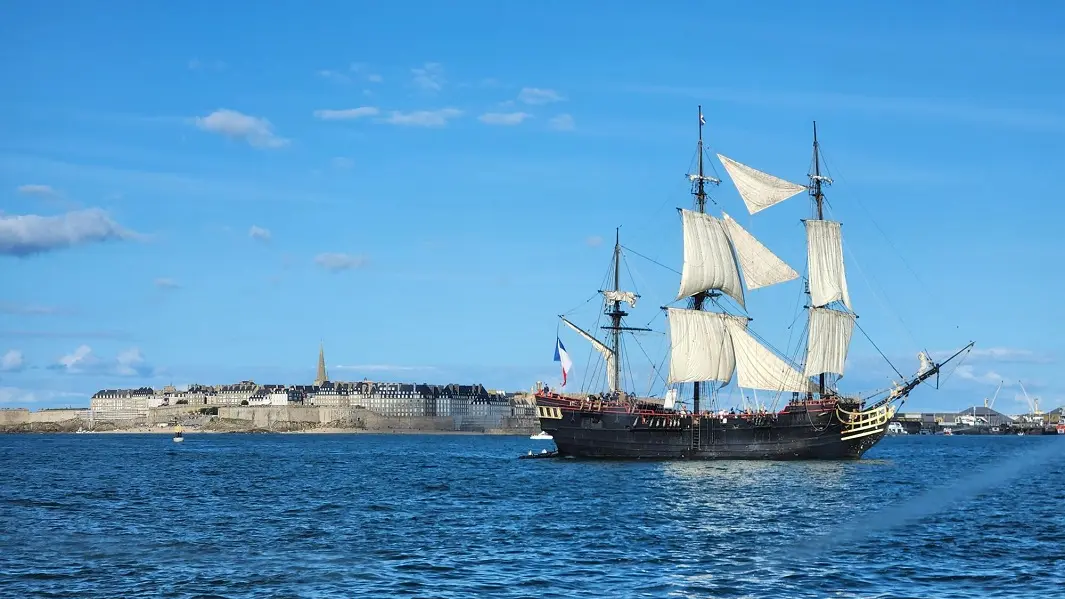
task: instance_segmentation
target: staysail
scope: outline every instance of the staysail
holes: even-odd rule
[[[614,365],[615,355],[612,349],[608,347],[593,336],[574,324],[564,317],[561,317],[562,322],[591,343],[594,348],[602,354],[606,362],[608,383],[609,390],[613,392],[618,390],[618,382],[615,378],[615,370]]]
[[[745,326],[740,326],[731,320],[726,323],[732,341],[736,359],[738,385],[744,388],[774,391],[813,392],[817,390],[815,385],[801,373],[763,345],[748,332]]]
[[[736,161],[721,154],[717,154],[729,175],[751,214],[755,213],[772,206],[806,190],[806,187],[766,173]]]
[[[722,213],[726,231],[735,249],[747,289],[752,290],[797,279],[799,275],[795,270],[777,256],[737,222],[726,213]]]

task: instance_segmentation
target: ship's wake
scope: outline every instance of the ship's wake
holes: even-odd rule
[[[841,514],[840,525],[827,533],[810,538],[806,541],[785,549],[786,557],[805,560],[821,557],[836,549],[865,541],[871,537],[903,527],[948,509],[956,503],[979,496],[1016,478],[1035,467],[1065,458],[1065,443],[1059,443],[1057,439],[1047,439],[1048,443],[1036,449],[1012,455],[975,473],[944,486],[932,488],[917,496],[898,504],[859,515]]]

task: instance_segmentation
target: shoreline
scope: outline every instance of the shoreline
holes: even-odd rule
[[[182,432],[184,436],[204,434],[212,435],[219,434],[239,434],[243,435],[258,434],[283,434],[287,435],[296,434],[346,434],[421,435],[466,436],[503,436],[526,437],[537,433],[500,431],[451,431],[429,430],[376,430],[333,428],[314,428],[290,431],[261,429],[231,430],[190,429],[184,428]],[[146,429],[103,430],[99,431],[85,430],[81,432],[71,431],[0,431],[0,434],[81,434],[106,435],[125,434],[170,435],[174,433],[173,428],[161,429]]]

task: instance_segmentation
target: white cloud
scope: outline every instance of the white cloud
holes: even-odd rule
[[[525,120],[533,116],[524,112],[514,112],[512,113],[487,113],[483,114],[478,118],[482,122],[491,125],[517,125],[521,123]]]
[[[336,169],[341,170],[351,170],[354,166],[354,162],[352,159],[344,157],[336,157],[331,160],[331,166]]]
[[[957,367],[954,372],[959,378],[987,384],[997,384],[1005,379],[1002,375],[992,370],[977,372],[973,366],[965,364]]]
[[[178,282],[173,279],[169,278],[157,278],[154,282],[155,286],[161,289],[168,290],[178,289],[182,286]]]
[[[203,61],[196,59],[192,59],[186,64],[190,70],[212,70],[219,71],[224,70],[227,66],[225,62],[219,60],[211,61]]]
[[[234,139],[244,140],[252,146],[258,148],[279,148],[288,144],[289,140],[278,136],[274,133],[272,124],[266,119],[243,114],[237,111],[226,109],[218,109],[207,116],[195,118],[195,123],[200,129],[225,136]]]
[[[94,355],[90,346],[82,344],[72,353],[61,357],[57,362],[57,366],[69,372],[80,372],[84,369],[99,362]]]
[[[146,364],[140,349],[136,347],[132,347],[119,353],[116,359],[117,364],[116,369],[117,374],[124,376],[134,376],[138,375],[145,376],[151,373],[151,369]]]
[[[343,253],[324,253],[317,255],[314,259],[314,263],[332,272],[337,272],[345,270],[363,268],[368,262],[368,258],[361,255],[351,255]]]
[[[573,117],[568,114],[561,114],[549,120],[549,125],[552,129],[560,131],[569,131],[574,129],[575,125]]]
[[[59,307],[30,304],[22,304],[0,303],[0,313],[19,315],[43,315],[58,314],[63,312]]]
[[[428,111],[417,111],[406,113],[394,111],[383,121],[390,124],[408,126],[437,127],[445,126],[449,120],[457,118],[463,114],[463,111],[453,108],[445,108],[443,109]]]
[[[539,105],[562,101],[566,99],[555,91],[550,89],[532,88],[526,87],[521,90],[517,98],[524,103],[532,105]]]
[[[330,368],[341,370],[374,371],[434,371],[439,369],[433,366],[410,366],[400,365],[378,364],[367,364],[363,365],[339,365],[331,366]]]
[[[33,196],[42,198],[51,199],[59,197],[60,195],[55,189],[48,185],[36,184],[26,184],[18,187],[17,190],[21,194]]]
[[[446,82],[444,77],[442,64],[431,62],[426,64],[421,68],[410,69],[413,76],[413,82],[415,86],[425,91],[429,91],[433,92],[441,90]]]
[[[150,376],[155,370],[148,365],[140,349],[136,347],[131,347],[122,351],[112,360],[103,360],[96,356],[90,346],[82,344],[70,354],[63,356],[50,368],[73,374],[107,374],[123,376]]]
[[[252,225],[249,231],[249,236],[250,238],[266,242],[270,241],[272,236],[270,230],[254,225]]]
[[[36,389],[32,390],[13,387],[0,387],[0,404],[12,406],[26,406],[32,404],[41,404],[67,398],[79,397],[87,400],[86,394],[75,393],[63,391]]]
[[[603,239],[601,236],[591,236],[586,239],[586,244],[591,247],[597,247],[602,245]]]
[[[123,228],[109,217],[103,210],[95,208],[69,212],[56,216],[24,215],[6,216],[0,215],[0,253],[22,257],[45,252],[92,243],[135,238],[136,234]]]
[[[368,71],[369,67],[362,63],[352,63],[350,66],[350,71],[356,73],[365,78],[366,81],[373,83],[380,83],[384,80],[381,75],[374,73]]]
[[[337,110],[331,109],[327,109],[317,110],[313,113],[316,118],[323,120],[349,120],[378,115],[380,112],[379,108],[369,106],[349,109],[341,109]]]
[[[985,348],[977,348],[972,350],[970,355],[974,358],[985,359],[989,361],[1002,362],[1037,363],[1047,363],[1052,361],[1051,357],[1045,354],[1023,349],[999,347]]]
[[[348,83],[351,81],[350,77],[342,73],[330,70],[319,70],[317,74],[322,77],[329,80],[340,83]]]
[[[21,351],[15,350],[10,350],[1,356],[0,357],[0,371],[9,372],[20,370],[24,364],[24,357]]]

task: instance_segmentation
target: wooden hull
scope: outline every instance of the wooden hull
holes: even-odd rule
[[[694,416],[668,410],[634,411],[619,405],[600,405],[562,397],[537,395],[537,406],[542,430],[552,435],[560,456],[592,458],[647,459],[742,459],[765,460],[825,459],[858,459],[885,435],[887,427],[887,418],[858,427],[843,421],[834,404],[806,408],[802,404],[790,405],[780,413],[742,415],[736,414]]]

